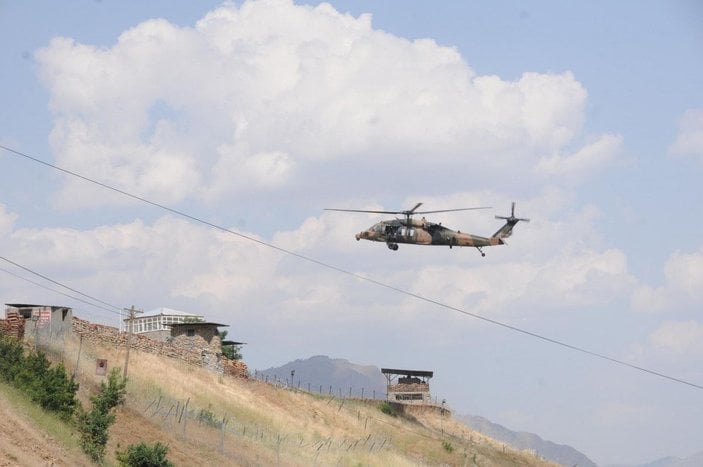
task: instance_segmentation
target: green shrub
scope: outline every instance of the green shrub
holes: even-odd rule
[[[109,426],[113,424],[115,419],[114,414],[100,412],[94,409],[88,412],[80,408],[77,416],[78,428],[80,435],[80,445],[84,452],[93,460],[98,463],[102,463],[104,458],[105,450],[109,435],[108,432]]]
[[[230,360],[242,360],[241,345],[227,345],[221,344],[221,351],[224,357]],[[229,330],[223,330],[219,332],[219,336],[221,341],[225,341]]]
[[[442,445],[445,451],[449,452],[447,453],[451,453],[454,451],[454,447],[453,446],[450,442],[446,441],[444,441],[443,440]]]
[[[20,389],[24,390],[29,395],[32,400],[36,401],[39,392],[43,390],[42,385],[45,375],[49,367],[49,363],[43,353],[39,352],[32,352],[23,358],[18,370],[15,374],[14,381],[14,385]]]
[[[395,410],[391,404],[387,402],[383,402],[379,407],[380,411],[385,414],[395,417],[397,414]]]
[[[62,419],[70,419],[74,412],[77,402],[75,398],[78,386],[73,377],[69,378],[62,362],[52,368],[44,353],[33,351],[25,355],[22,345],[16,339],[6,338],[0,338],[0,377],[25,393],[33,401],[46,410],[58,413]]]
[[[41,405],[44,409],[55,412],[62,418],[66,420],[71,418],[76,409],[77,403],[75,396],[79,386],[75,381],[73,375],[69,378],[62,362],[52,368],[48,368],[44,374],[41,383],[41,387],[36,389],[34,395],[34,400]]]
[[[21,344],[15,339],[5,336],[0,336],[0,377],[5,381],[9,383],[13,383],[16,375],[21,368],[24,361],[24,353]]]
[[[120,466],[125,467],[174,467],[174,464],[167,459],[166,455],[168,451],[168,447],[158,442],[152,446],[142,442],[138,444],[128,446],[127,450],[122,452],[117,452],[117,459]]]
[[[78,427],[81,437],[81,447],[95,462],[102,463],[109,435],[108,430],[115,420],[115,416],[112,412],[113,408],[124,402],[126,390],[126,380],[121,377],[117,368],[113,368],[108,375],[108,383],[102,382],[99,392],[90,398],[93,406],[89,413],[80,408],[77,417]]]
[[[213,412],[207,409],[201,409],[196,419],[202,424],[217,428],[221,428],[222,424],[220,421],[216,420],[215,415]]]

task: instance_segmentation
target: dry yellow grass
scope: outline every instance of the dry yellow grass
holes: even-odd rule
[[[114,451],[140,441],[167,443],[170,447],[169,458],[179,465],[327,465],[358,466],[471,465],[493,466],[516,465],[537,466],[550,465],[531,454],[512,450],[471,430],[437,408],[425,409],[408,408],[404,414],[390,417],[379,410],[379,402],[332,398],[276,387],[263,382],[223,377],[180,361],[132,350],[130,354],[127,405],[119,410],[117,423],[111,430],[111,440],[108,446],[108,461],[114,461]],[[126,352],[122,349],[89,346],[84,340],[78,360],[78,339],[69,339],[51,353],[63,359],[69,372],[76,369],[81,385],[81,399],[85,405],[103,377],[95,375],[96,358],[107,358],[109,366],[122,369]]]

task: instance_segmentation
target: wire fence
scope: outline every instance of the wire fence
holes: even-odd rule
[[[368,389],[364,387],[356,388],[352,386],[344,387],[318,383],[305,382],[300,379],[288,378],[284,378],[255,370],[251,377],[257,380],[280,388],[299,391],[336,398],[343,398],[367,400],[384,400],[386,397],[386,391],[378,389]]]
[[[242,458],[241,453],[247,443],[255,443],[268,449],[280,464],[281,456],[294,458],[315,464],[321,454],[332,454],[336,456],[346,453],[353,455],[363,452],[370,454],[391,448],[391,438],[373,432],[371,425],[376,421],[369,417],[362,417],[360,412],[356,422],[364,426],[364,436],[359,437],[339,436],[321,437],[314,439],[298,434],[284,433],[259,424],[244,421],[225,413],[218,414],[209,409],[194,407],[189,400],[181,401],[161,396],[144,404],[137,404],[134,408],[163,429],[208,449],[216,450],[226,458],[246,464],[252,459]],[[336,400],[331,398],[329,404]]]
[[[255,370],[255,372],[249,376],[259,381],[284,389],[306,392],[310,394],[342,399],[373,400],[383,401],[387,399],[387,392],[383,389],[348,386],[343,387],[336,385],[322,384],[318,382],[307,382],[299,379],[284,377]],[[430,402],[422,400],[422,405],[430,405],[448,410],[445,406],[445,401],[435,396]]]

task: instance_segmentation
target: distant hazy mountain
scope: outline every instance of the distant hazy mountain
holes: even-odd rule
[[[622,464],[607,466],[610,467],[699,467],[703,466],[703,451],[686,458],[670,457],[663,458],[653,462],[646,464],[633,465],[629,464]]]
[[[386,399],[386,379],[377,366],[366,366],[354,364],[344,359],[333,359],[326,356],[315,356],[304,360],[296,360],[276,368],[271,368],[258,372],[258,374],[268,376],[269,380],[276,378],[284,383],[290,383],[291,371],[295,371],[292,386],[307,390],[309,386],[311,392],[321,392],[325,394],[331,392],[336,395],[340,393],[344,396],[348,396],[350,391],[353,397],[361,397],[363,388],[363,397],[369,398]]]
[[[567,445],[561,445],[545,440],[534,434],[525,432],[514,432],[500,425],[493,423],[481,416],[455,416],[461,421],[471,428],[492,438],[515,448],[525,450],[535,450],[541,457],[570,467],[576,465],[580,467],[596,467],[598,466],[585,455],[572,447]]]
[[[359,397],[363,387],[365,397],[372,398],[375,390],[376,399],[384,399],[386,394],[386,380],[378,367],[372,365],[366,366],[354,364],[344,359],[333,359],[326,356],[316,356],[303,360],[297,360],[278,367],[257,372],[259,378],[266,377],[290,384],[291,371],[295,371],[292,386],[315,392],[329,393],[338,394],[348,395],[351,387],[353,397]],[[542,457],[567,466],[596,467],[594,463],[583,454],[570,446],[560,445],[544,440],[534,434],[522,432],[513,432],[482,417],[472,416],[457,416],[458,419],[473,429],[515,448],[535,450]],[[666,464],[660,467],[675,467]]]

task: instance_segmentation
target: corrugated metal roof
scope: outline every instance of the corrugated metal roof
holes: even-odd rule
[[[10,303],[6,303],[5,305],[10,307],[19,308],[37,308],[41,307],[58,308],[72,308],[70,307],[59,305],[49,305],[31,304],[27,304],[15,303],[17,304]]]
[[[203,315],[198,315],[194,313],[190,313],[165,307],[162,307],[145,312],[145,314],[139,317],[163,315],[188,316],[201,316]]]

